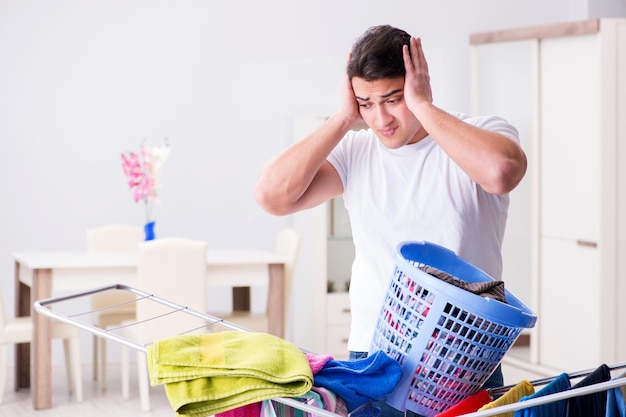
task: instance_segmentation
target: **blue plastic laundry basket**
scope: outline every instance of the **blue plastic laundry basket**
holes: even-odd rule
[[[428,417],[443,411],[467,397],[479,391],[523,329],[535,326],[536,318],[528,308],[508,291],[505,291],[506,303],[477,295],[448,283],[421,270],[422,267],[432,267],[469,283],[493,281],[491,277],[445,248],[428,242],[404,242],[397,246],[396,265],[376,326],[369,353],[381,350],[399,362],[403,368],[403,378],[393,391],[385,400],[388,404],[401,411],[410,410]]]

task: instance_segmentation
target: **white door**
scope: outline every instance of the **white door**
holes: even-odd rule
[[[542,40],[540,48],[541,109],[540,114],[540,227],[541,231],[539,293],[541,314],[539,318],[540,340],[539,360],[543,364],[564,370],[581,369],[597,366],[599,358],[599,308],[601,283],[598,242],[599,241],[601,196],[600,191],[600,118],[601,114],[599,35],[586,35]]]

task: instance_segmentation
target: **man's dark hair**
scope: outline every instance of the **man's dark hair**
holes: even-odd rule
[[[353,44],[351,58],[347,66],[347,73],[350,79],[357,77],[365,79],[367,81],[401,77],[405,77],[405,71],[402,50],[403,45],[410,45],[410,36],[407,32],[388,25],[380,25],[371,27],[364,32]]]

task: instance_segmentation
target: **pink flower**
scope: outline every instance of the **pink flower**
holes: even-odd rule
[[[154,203],[158,202],[158,195],[157,190],[159,186],[159,179],[162,167],[169,154],[170,148],[166,140],[165,145],[158,147],[150,147],[143,144],[140,155],[134,152],[121,153],[123,171],[127,179],[129,188],[134,189],[133,198],[136,203],[143,200],[146,206],[146,212],[147,222],[152,221],[152,212]]]

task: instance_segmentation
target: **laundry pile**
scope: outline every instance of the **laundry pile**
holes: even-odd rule
[[[363,359],[354,361],[338,361],[327,355],[318,356],[304,353],[292,343],[266,333],[230,331],[216,333],[176,336],[158,341],[147,348],[147,361],[152,386],[163,385],[172,409],[180,416],[200,417],[217,414],[226,417],[260,415],[266,400],[278,397],[291,397],[339,414],[345,415],[365,405],[382,399],[393,390],[402,377],[401,366],[382,352],[378,352]]]

